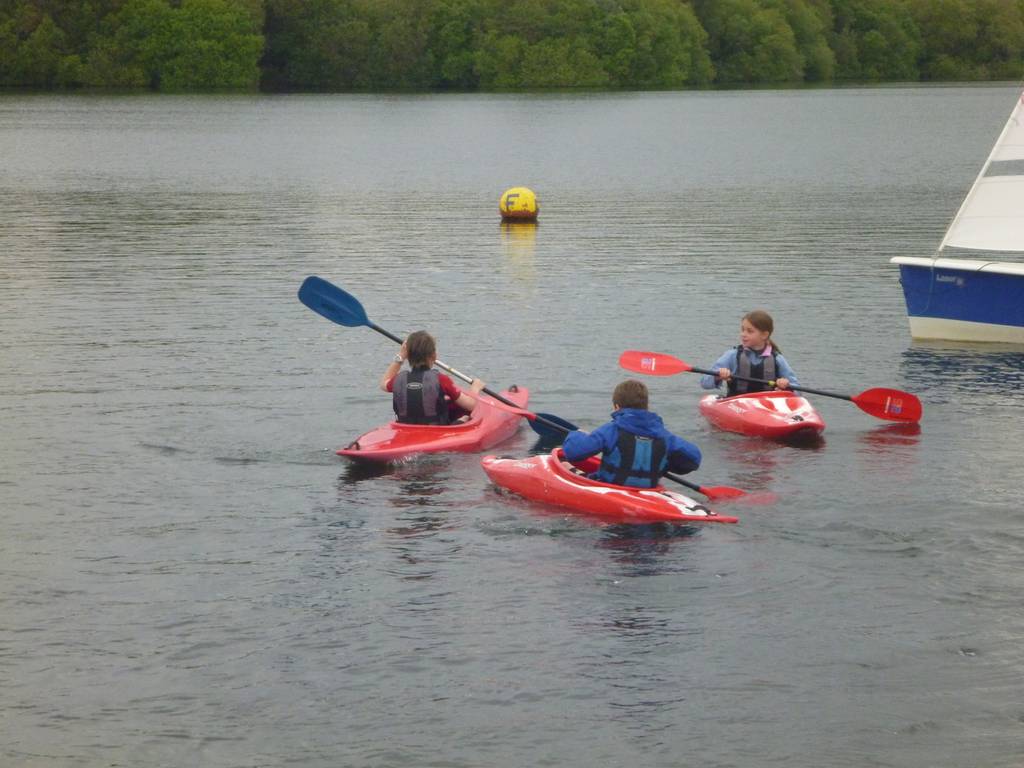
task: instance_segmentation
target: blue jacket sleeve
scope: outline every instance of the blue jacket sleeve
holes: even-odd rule
[[[731,348],[724,353],[711,367],[712,370],[717,370],[721,368],[728,368],[731,372],[735,373],[737,369],[737,365],[736,348]],[[716,376],[704,375],[700,379],[701,386],[705,389],[715,389],[721,386],[721,382]]]
[[[683,474],[696,470],[700,466],[702,458],[701,452],[697,446],[675,435],[670,433],[668,439],[668,469],[673,472]]]
[[[617,429],[613,423],[608,423],[589,433],[578,430],[569,433],[563,443],[563,450],[566,460],[571,462],[580,460],[604,451],[609,442],[609,432],[617,433]],[[614,445],[615,434],[612,434],[610,445]]]
[[[782,377],[787,378],[792,386],[799,386],[799,382],[795,373],[787,361],[780,352],[776,357],[777,370],[776,372],[777,378]]]

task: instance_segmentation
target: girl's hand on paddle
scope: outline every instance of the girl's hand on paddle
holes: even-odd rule
[[[485,382],[479,379],[473,379],[470,386],[470,392],[473,394],[477,394],[483,390],[486,386]]]
[[[784,390],[789,388],[789,380],[783,376],[775,380],[776,389]]]
[[[403,341],[399,353],[398,353],[402,360],[407,360],[408,358],[407,341]]]
[[[720,368],[718,371],[718,379],[721,381],[728,381],[731,377],[731,370],[727,368]]]

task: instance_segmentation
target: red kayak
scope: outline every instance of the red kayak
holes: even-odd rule
[[[706,396],[700,400],[700,411],[712,424],[721,429],[746,435],[785,440],[798,440],[818,437],[825,428],[825,423],[813,407],[804,397],[789,391],[766,391],[729,397]]]
[[[658,522],[681,523],[702,522],[737,523],[738,518],[718,514],[690,498],[660,486],[649,489],[629,488],[589,479],[584,473],[596,471],[600,463],[595,457],[573,464],[562,461],[560,448],[548,454],[519,458],[484,456],[481,461],[482,467],[493,483],[528,499],[570,509],[597,517],[608,522],[644,524]]]
[[[474,396],[478,401],[467,422],[444,425],[417,425],[392,422],[367,432],[344,448],[337,450],[337,454],[354,460],[372,462],[392,462],[401,460],[415,454],[446,452],[480,452],[500,443],[515,434],[523,417],[492,406],[490,397],[482,393]],[[527,408],[529,393],[528,388],[513,386],[499,394],[522,408]]]

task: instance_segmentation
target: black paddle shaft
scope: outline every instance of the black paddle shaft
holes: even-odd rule
[[[791,386],[787,389],[794,391],[801,391],[824,396],[832,397],[849,401],[854,401],[852,396],[835,393],[798,386]],[[730,377],[738,380],[775,386],[775,381],[740,376],[735,374]],[[697,373],[709,375],[717,378],[719,372],[712,370],[690,366],[690,370]]]

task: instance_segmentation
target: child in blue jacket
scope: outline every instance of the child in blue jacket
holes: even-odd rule
[[[566,437],[563,448],[566,461],[575,462],[601,452],[601,465],[593,479],[618,485],[647,488],[659,485],[661,476],[666,470],[678,473],[687,473],[699,468],[701,461],[701,452],[696,446],[669,432],[658,415],[648,410],[648,391],[646,385],[636,380],[625,380],[614,389],[612,421],[589,433],[574,430]]]

